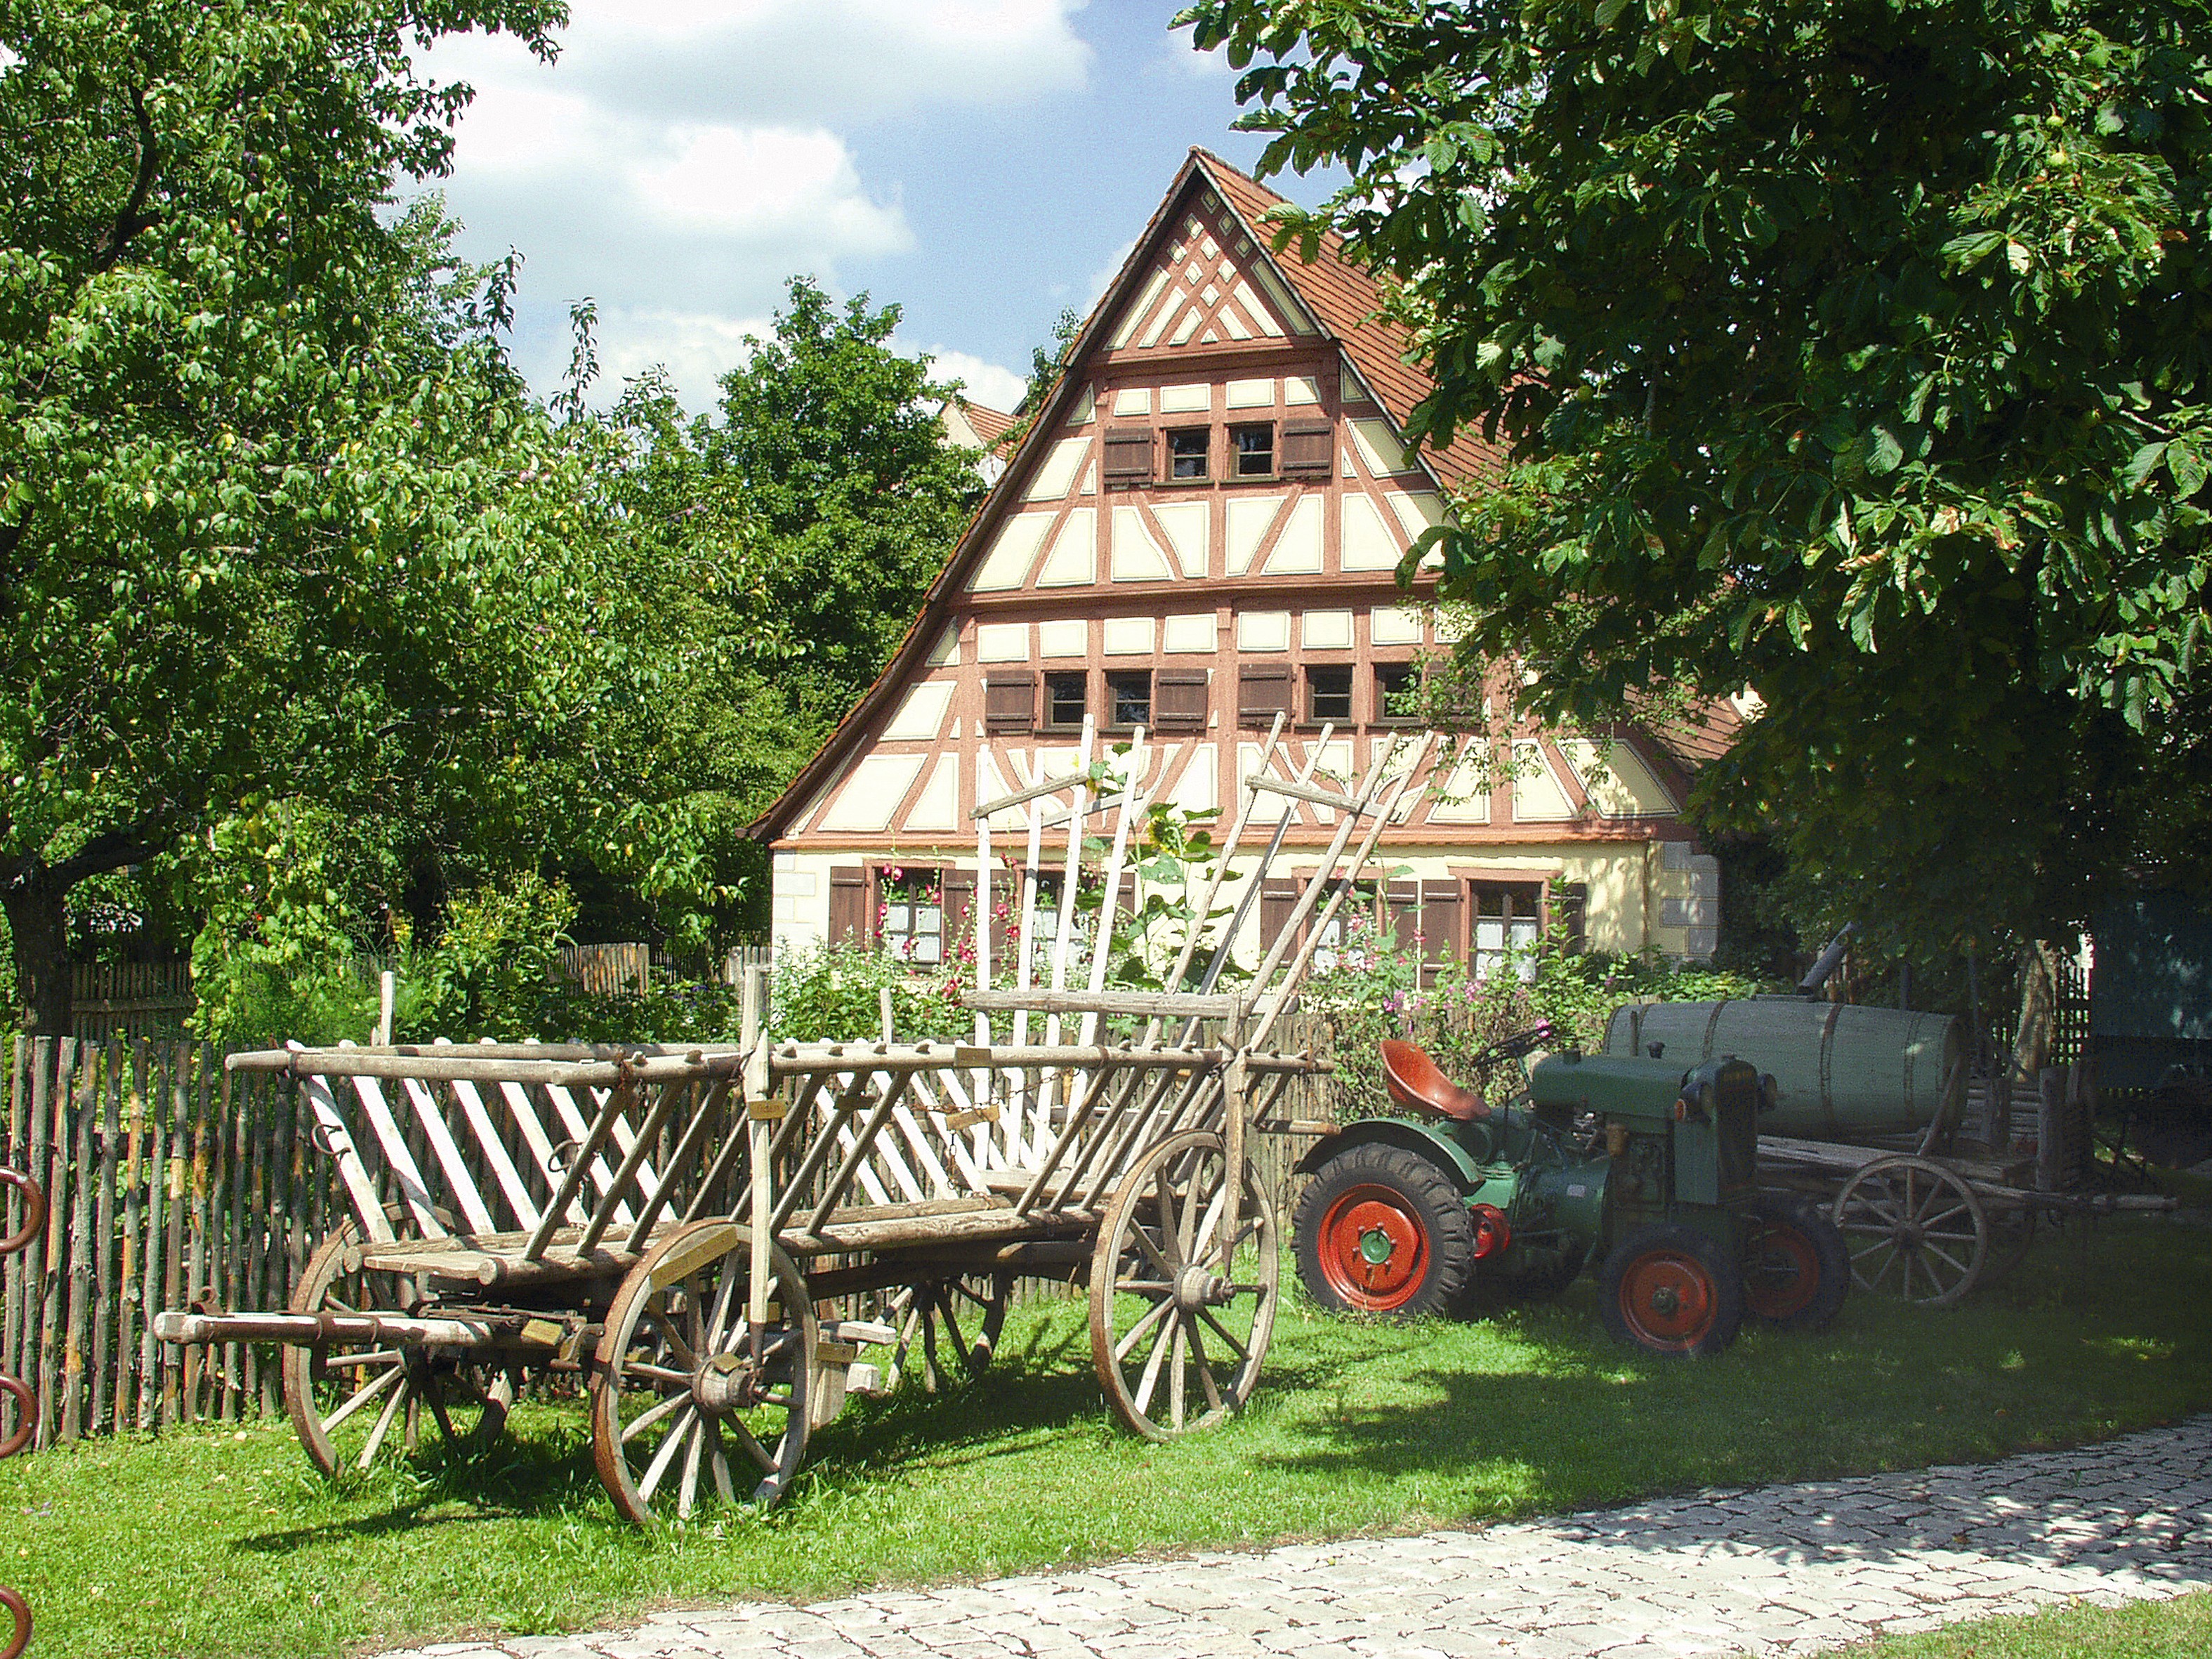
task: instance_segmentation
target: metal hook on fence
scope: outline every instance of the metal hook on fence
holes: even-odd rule
[[[546,1159],[548,1173],[556,1177],[566,1176],[568,1155],[580,1149],[581,1141],[573,1138],[558,1143],[550,1149]]]
[[[33,1177],[12,1169],[0,1167],[0,1183],[17,1188],[23,1194],[27,1211],[23,1225],[16,1234],[0,1242],[0,1258],[20,1252],[43,1234],[47,1215],[47,1203],[42,1187]]]

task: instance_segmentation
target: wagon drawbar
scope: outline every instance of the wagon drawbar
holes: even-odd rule
[[[1248,1154],[1252,1133],[1290,1130],[1288,1089],[1328,1062],[1268,1046],[1325,932],[1390,823],[1430,782],[1434,740],[1378,742],[1358,780],[1317,778],[1328,728],[1294,768],[1279,716],[1243,791],[1238,817],[1159,957],[1158,992],[1114,988],[1109,930],[1136,847],[1176,767],[1144,740],[1094,764],[1095,730],[1085,726],[1074,769],[976,807],[978,890],[989,891],[994,824],[1016,829],[1019,893],[1010,988],[996,983],[988,927],[977,937],[971,1042],[774,1042],[763,1036],[756,980],[740,1044],[609,1048],[492,1044],[277,1050],[231,1057],[230,1065],[299,1078],[354,1212],[319,1246],[287,1310],[255,1314],[199,1305],[160,1316],[163,1340],[279,1342],[285,1401],[308,1457],[326,1473],[369,1466],[434,1434],[462,1447],[491,1439],[532,1382],[567,1375],[585,1385],[596,1471],[629,1519],[688,1518],[714,1501],[772,1503],[790,1489],[812,1431],[836,1416],[848,1393],[878,1393],[988,1364],[1014,1281],[1027,1276],[1087,1283],[1092,1358],[1110,1408],[1133,1431],[1160,1439],[1219,1420],[1249,1398],[1273,1334],[1281,1250],[1276,1216]],[[1273,861],[1302,811],[1333,827],[1329,846],[1249,974],[1234,955]]]

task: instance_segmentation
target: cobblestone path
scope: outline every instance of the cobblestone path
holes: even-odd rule
[[[1624,1659],[1817,1650],[1874,1633],[2035,1607],[2069,1597],[2113,1603],[2212,1587],[2212,1415],[2079,1450],[1863,1478],[1695,1494],[1550,1520],[1107,1566],[810,1604],[756,1603],[663,1614],[629,1632],[434,1645],[386,1659],[1472,1659],[1475,1656]]]

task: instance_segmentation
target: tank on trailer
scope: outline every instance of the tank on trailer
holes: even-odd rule
[[[1791,995],[1623,1006],[1607,1024],[1606,1053],[1622,1055],[1647,1055],[1652,1043],[1664,1044],[1664,1059],[1690,1066],[1732,1054],[1751,1062],[1778,1082],[1778,1103],[1759,1123],[1761,1133],[1822,1139],[1846,1139],[1923,1128],[1936,1117],[1948,1091],[1964,1087],[1963,1036],[1955,1017],[1803,1000]]]

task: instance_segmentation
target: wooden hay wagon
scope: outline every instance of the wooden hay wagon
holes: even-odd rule
[[[977,929],[973,1042],[875,1041],[593,1049],[526,1044],[269,1051],[229,1063],[292,1073],[308,1092],[321,1149],[337,1162],[354,1214],[318,1248],[289,1310],[276,1314],[179,1310],[157,1322],[165,1340],[280,1342],[284,1398],[309,1457],[325,1472],[362,1467],[433,1433],[464,1446],[495,1435],[525,1389],[564,1372],[585,1383],[597,1472],[627,1518],[688,1517],[712,1500],[772,1503],[790,1488],[812,1431],[834,1418],[846,1397],[987,1364],[1016,1279],[1087,1281],[1094,1364],[1115,1413],[1137,1432],[1160,1438],[1217,1420],[1248,1399],[1265,1358],[1277,1308],[1278,1222],[1246,1152],[1254,1132],[1288,1129],[1286,1090],[1327,1063],[1267,1044],[1329,921],[1429,764],[1429,745],[1389,745],[1346,788],[1288,769],[1278,720],[1229,836],[1171,940],[1158,992],[1112,989],[1110,920],[1164,779],[1139,732],[1116,762],[1094,766],[1086,726],[1073,771],[976,808],[978,890],[990,892],[994,820],[1024,831],[1012,988],[994,988],[988,927]],[[1232,950],[1301,803],[1334,821],[1334,842],[1252,973],[1236,972]],[[1045,869],[1047,831],[1066,832],[1058,871]],[[1110,818],[1110,842],[1084,833],[1096,815]]]

